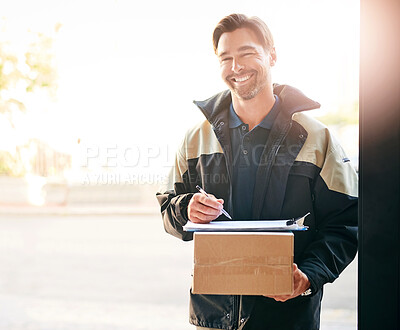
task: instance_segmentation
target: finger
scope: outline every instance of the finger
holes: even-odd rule
[[[293,296],[291,295],[267,295],[269,296],[264,295],[264,297],[271,298],[276,300],[277,299],[287,299]]]
[[[210,221],[215,219],[222,213],[210,208],[203,210],[195,209],[191,209],[190,215],[207,221],[209,220]]]
[[[206,216],[212,216],[215,218],[220,215],[222,211],[222,207],[218,209],[213,208],[201,203],[202,202],[197,201],[194,199],[189,202],[188,209],[188,215],[194,215],[198,217],[201,216],[197,213],[200,213]]]
[[[285,302],[291,298],[289,297],[281,297],[274,299],[279,302]]]
[[[204,217],[200,218],[195,216],[193,216],[189,219],[194,223],[196,223],[205,224],[210,223],[210,222],[215,219],[211,217]]]
[[[284,302],[292,298],[292,296],[283,295],[281,296],[267,296],[270,298],[274,299],[276,301],[280,302]]]
[[[222,207],[217,209],[215,208],[210,207],[207,205],[205,205],[200,203],[195,205],[195,211],[202,213],[206,215],[215,216],[219,216],[222,212]]]
[[[191,221],[199,223],[207,223],[215,219],[222,214],[222,204],[216,199],[212,196],[208,197],[198,193],[194,194],[189,203],[188,208],[188,216]],[[217,206],[217,208],[210,207],[208,204],[203,204],[208,202],[206,201],[212,201],[213,205]]]
[[[214,196],[215,195],[209,194],[209,197],[215,198],[216,201],[222,204],[224,203],[224,200],[223,199],[219,199]]]
[[[220,215],[218,214],[220,213],[208,215],[210,214],[205,214],[193,208],[188,208],[188,216],[191,221],[196,222],[207,223],[215,219]]]
[[[195,199],[196,200],[202,204],[215,209],[220,210],[222,209],[222,204],[212,195],[206,196],[202,194],[198,193],[193,196]]]
[[[194,222],[201,223],[207,223],[217,218],[221,213],[221,212],[222,211],[207,207],[200,203],[195,201],[191,201],[188,206],[188,218]]]
[[[295,278],[298,272],[298,269],[296,264],[293,264],[293,270],[292,268],[293,276]]]

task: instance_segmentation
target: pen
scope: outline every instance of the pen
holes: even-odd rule
[[[199,191],[201,193],[208,197],[210,197],[207,193],[207,192],[202,189],[199,185],[196,185],[196,187]],[[222,208],[222,213],[227,217],[232,220],[231,216],[228,213],[228,212],[223,209]]]

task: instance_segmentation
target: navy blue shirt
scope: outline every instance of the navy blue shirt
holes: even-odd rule
[[[232,181],[233,195],[233,220],[247,220],[252,219],[252,206],[256,176],[258,167],[263,150],[274,122],[279,112],[279,106],[280,102],[278,97],[275,95],[275,104],[270,111],[259,124],[249,131],[249,125],[242,122],[236,113],[231,103],[229,118],[230,137],[232,147],[233,165]]]

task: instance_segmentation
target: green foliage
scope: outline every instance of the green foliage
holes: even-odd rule
[[[25,172],[23,168],[23,167],[20,166],[21,162],[13,157],[9,152],[4,151],[0,151],[0,175],[12,176],[17,177],[23,176]]]
[[[26,78],[28,82],[26,89],[27,92],[33,92],[37,88],[47,88],[51,94],[55,94],[57,85],[56,84],[57,75],[53,63],[53,55],[51,52],[53,42],[52,38],[39,33],[39,39],[37,42],[31,43],[28,50],[25,54],[26,62],[30,69],[30,71]]]
[[[53,49],[53,36],[46,35],[42,33],[34,33],[27,29],[22,38],[17,39],[15,31],[10,31],[7,35],[6,19],[0,17],[0,120],[8,121],[12,129],[18,132],[21,121],[16,119],[18,114],[28,112],[43,111],[40,105],[36,106],[34,94],[39,91],[47,91],[50,98],[56,96],[57,86],[57,75],[54,58]],[[0,150],[0,175],[17,176],[22,176],[27,172],[26,164],[21,157],[20,147],[15,140],[8,141],[8,150],[12,150],[15,146],[15,154]],[[55,33],[57,33],[61,25],[59,24],[55,26]],[[9,138],[3,134],[2,139]]]
[[[17,57],[7,53],[3,50],[4,46],[0,43],[0,90],[4,89],[8,89],[10,85],[14,84],[17,80],[21,78],[21,74],[16,67],[18,61]]]
[[[16,87],[18,81],[24,80],[24,76],[18,68],[18,59],[15,55],[7,53],[4,49],[7,44],[0,44],[0,92],[4,90],[11,90]],[[26,111],[23,103],[13,98],[6,98],[0,97],[0,113],[8,113],[14,104],[20,111]]]
[[[54,62],[54,57],[52,52],[53,46],[53,38],[40,33],[32,34],[30,43],[26,45],[26,49],[22,54],[14,52],[10,46],[13,41],[4,41],[0,42],[0,113],[7,114],[10,121],[12,124],[12,114],[14,110],[25,112],[27,110],[24,103],[25,95],[22,94],[34,92],[39,89],[48,91],[50,96],[54,96],[57,89],[57,74]],[[60,26],[56,26],[57,32]]]

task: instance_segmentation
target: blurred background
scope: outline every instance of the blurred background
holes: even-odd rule
[[[2,269],[0,278],[0,329],[189,329],[187,311],[192,253],[191,243],[180,242],[164,233],[155,194],[165,181],[172,165],[175,152],[186,130],[203,118],[191,101],[204,99],[226,88],[219,75],[219,65],[213,53],[211,38],[214,27],[222,17],[234,12],[258,16],[267,22],[274,36],[278,59],[272,73],[275,83],[294,85],[323,106],[310,113],[332,129],[357,169],[358,155],[359,2],[355,1],[284,0],[279,2],[257,1],[186,1],[70,0],[3,0],[0,4],[0,253]],[[356,329],[356,267],[354,261],[336,283],[327,286],[322,315],[323,329]]]

